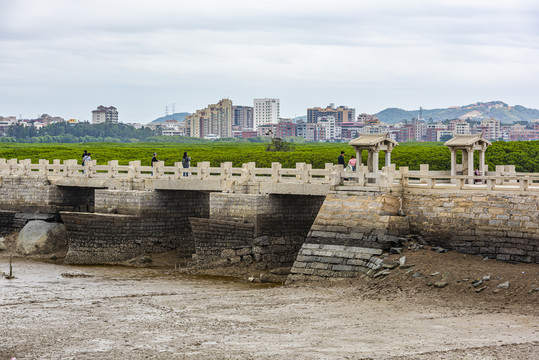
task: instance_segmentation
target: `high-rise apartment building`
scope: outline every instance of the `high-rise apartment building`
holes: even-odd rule
[[[253,129],[255,130],[261,125],[277,123],[279,122],[280,112],[280,108],[279,99],[273,98],[260,98],[254,99],[253,120]]]
[[[253,129],[253,107],[247,106],[232,106],[233,120],[233,125],[241,128],[242,129]]]
[[[489,119],[483,119],[480,126],[484,128],[483,134],[484,138],[488,140],[496,140],[502,137],[501,134],[501,124],[500,120],[497,120],[493,118]]]
[[[228,99],[222,99],[216,104],[210,104],[205,109],[197,110],[194,114],[186,116],[186,122],[189,126],[190,136],[199,138],[214,137],[224,138],[229,137],[233,137],[232,128],[232,101]]]
[[[349,108],[345,106],[340,106],[336,108],[333,104],[329,104],[326,108],[322,108],[318,107],[314,108],[307,108],[307,123],[316,123],[319,117],[334,116],[337,124],[344,122],[352,122],[356,121],[355,113],[355,109]]]
[[[116,108],[112,106],[106,107],[101,105],[97,107],[97,109],[92,111],[92,124],[108,123],[117,124],[118,122],[118,112]]]

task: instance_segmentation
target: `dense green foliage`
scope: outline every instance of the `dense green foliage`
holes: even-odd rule
[[[134,160],[139,160],[145,165],[149,165],[153,152],[158,152],[158,158],[170,166],[179,161],[186,150],[195,166],[200,161],[209,161],[213,167],[223,162],[232,162],[234,167],[239,167],[246,162],[256,162],[256,167],[270,167],[272,162],[278,162],[289,168],[300,162],[312,164],[314,168],[323,168],[326,163],[336,163],[340,151],[344,150],[346,159],[355,154],[354,149],[347,144],[323,143],[295,144],[290,151],[266,151],[267,143],[241,143],[219,142],[191,143],[163,143],[143,143],[131,144],[109,143],[71,144],[36,144],[4,143],[0,144],[0,158],[32,159],[32,162],[37,163],[39,159],[76,159],[80,161],[83,150],[87,150],[92,153],[92,159],[97,160],[98,164],[105,164],[110,160],[119,160],[120,164],[126,164]],[[539,172],[539,140],[528,142],[496,142],[487,150],[486,161],[490,170],[494,170],[495,165],[514,164],[518,172]],[[430,164],[430,170],[450,170],[450,151],[441,143],[405,143],[398,146],[393,150],[391,160],[398,167],[407,166],[412,170],[418,170],[420,164]],[[364,150],[362,162],[366,164],[367,154]],[[380,165],[383,165],[384,154],[380,153]],[[477,168],[478,156],[474,156]]]

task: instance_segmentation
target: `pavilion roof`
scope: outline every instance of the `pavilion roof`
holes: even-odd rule
[[[491,143],[487,140],[482,137],[482,134],[462,134],[460,135],[456,135],[451,139],[445,142],[444,145],[450,147],[465,147],[483,143],[490,147]]]
[[[355,146],[363,146],[361,147],[370,146],[374,146],[378,144],[384,143],[386,144],[390,143],[397,147],[398,143],[397,142],[388,137],[388,133],[384,133],[382,134],[362,134],[357,138],[350,141],[348,145]]]

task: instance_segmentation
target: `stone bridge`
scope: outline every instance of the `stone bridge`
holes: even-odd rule
[[[420,235],[432,244],[464,252],[510,261],[539,262],[539,174],[516,173],[514,166],[500,166],[479,176],[464,174],[461,166],[449,171],[430,171],[427,164],[414,171],[389,164],[380,169],[372,163],[357,166],[356,171],[346,172],[341,165],[326,164],[325,169],[314,169],[308,164],[298,164],[290,170],[274,163],[271,168],[256,168],[253,162],[236,169],[229,162],[215,168],[204,162],[184,170],[179,162],[173,166],[142,166],[139,161],[120,166],[116,160],[102,166],[92,162],[82,166],[74,160],[32,163],[28,160],[0,160],[0,229],[3,233],[21,228],[28,219],[48,217],[64,222],[69,234],[69,250],[65,262],[83,264],[114,263],[148,253],[176,250],[179,258],[196,261],[201,266],[221,266],[229,264],[253,264],[261,269],[294,265],[293,277],[349,277],[377,268],[380,260],[377,256],[398,242],[400,237],[412,234]]]

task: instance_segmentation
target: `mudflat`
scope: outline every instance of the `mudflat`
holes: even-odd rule
[[[467,304],[454,301],[441,301],[436,292],[450,290],[429,288],[428,292],[407,293],[394,286],[378,291],[380,282],[363,289],[358,285],[361,280],[336,284],[299,284],[283,286],[256,284],[233,278],[185,275],[159,268],[132,268],[117,266],[74,267],[17,258],[13,266],[16,279],[0,279],[0,359],[35,359],[537,359],[539,355],[539,317],[528,297],[523,307],[503,305],[495,306],[496,302]],[[0,257],[0,272],[8,269],[8,257]]]

